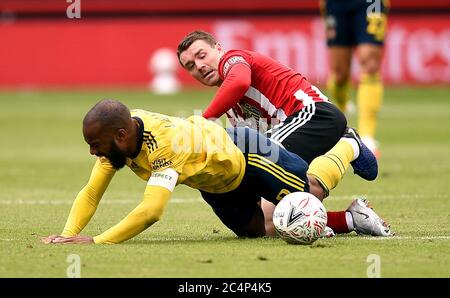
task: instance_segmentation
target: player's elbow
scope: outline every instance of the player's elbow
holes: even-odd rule
[[[161,219],[163,213],[162,210],[154,210],[150,211],[146,211],[142,212],[139,216],[143,222],[145,226],[145,228],[148,228],[149,227]]]
[[[240,93],[246,93],[251,84],[251,77],[245,77],[243,78],[242,78],[236,83],[235,88],[239,90]]]
[[[148,227],[152,225],[160,220],[162,216],[162,214],[158,214],[160,213],[156,214],[152,214],[146,221],[147,228]]]

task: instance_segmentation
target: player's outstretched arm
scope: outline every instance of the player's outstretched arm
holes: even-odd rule
[[[163,213],[165,207],[178,181],[179,173],[169,167],[159,172],[153,172],[147,184],[143,201],[125,218],[118,224],[101,234],[93,238],[95,243],[119,243],[127,240],[142,232],[160,219]],[[151,159],[150,164],[152,163],[153,159]]]
[[[102,162],[98,159],[93,169],[89,180],[87,184],[78,194],[73,204],[65,226],[61,235],[49,235],[51,236],[41,238],[42,242],[47,244],[54,243],[61,243],[56,241],[58,239],[72,237],[81,232],[88,223],[94,214],[102,196],[114,175],[115,171],[109,163],[104,161]]]
[[[203,116],[208,119],[218,119],[242,99],[251,85],[251,70],[249,66],[245,64],[235,64],[229,71],[225,79],[214,98],[204,112]]]
[[[108,243],[110,244],[123,242],[137,235],[145,230],[160,219],[166,206],[172,192],[162,186],[147,186],[144,196],[144,200],[119,223],[98,236],[94,237],[94,243]]]
[[[95,237],[77,235],[69,237],[65,237],[54,235],[40,239],[45,243],[63,243],[67,244],[96,243],[96,244],[105,243],[111,244],[123,242],[137,235],[142,232],[160,219],[163,213],[165,207],[170,197],[171,193],[168,189],[158,186],[147,186],[143,201],[120,222],[116,225],[103,233]]]

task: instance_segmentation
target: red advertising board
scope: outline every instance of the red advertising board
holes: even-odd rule
[[[109,0],[0,0],[0,11],[9,11],[18,14],[37,14],[60,13],[64,12],[66,7],[75,2],[79,2],[82,8],[83,14],[102,13],[102,14],[121,13],[170,13],[174,12],[178,13],[205,12],[235,12],[244,13],[263,12],[274,13],[274,11],[291,11],[304,12],[305,10],[317,13],[320,0],[239,0],[216,1],[194,0],[129,0],[125,1]],[[426,2],[422,0],[390,0],[389,4],[391,11],[395,12],[399,10],[417,10],[421,12],[429,10],[439,9],[440,10],[450,8],[450,4],[448,0],[427,0]],[[367,2],[375,3],[387,0],[367,0]]]
[[[322,19],[315,17],[303,16],[275,17],[262,17],[230,18],[183,17],[147,18],[130,19],[124,18],[113,19],[103,18],[96,19],[20,20],[0,23],[0,88],[20,87],[91,86],[142,86],[148,83],[152,77],[148,64],[154,52],[159,48],[166,47],[176,50],[177,43],[189,31],[200,28],[212,32],[227,49],[238,48],[246,48],[270,55],[306,75],[312,82],[323,83],[327,77],[328,63]],[[385,51],[383,72],[386,83],[450,84],[450,18],[446,15],[425,16],[392,16],[389,20],[389,28]],[[177,75],[185,85],[197,85],[180,68]],[[352,70],[356,78],[357,68]]]

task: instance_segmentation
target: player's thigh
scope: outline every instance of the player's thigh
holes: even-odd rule
[[[251,189],[261,197],[275,205],[286,195],[293,192],[309,192],[309,186],[307,174],[308,164],[297,155],[281,147],[279,153],[276,159],[271,158],[275,156],[265,157],[258,154],[249,154],[246,170],[246,176],[243,183],[249,186],[249,189]],[[264,202],[262,206],[266,217],[270,211]]]
[[[361,73],[370,74],[374,74],[379,72],[381,67],[382,60],[383,54],[383,46],[378,44],[368,43],[358,44],[357,51],[357,55],[361,70]]]
[[[315,158],[326,153],[328,151],[337,143],[342,136],[347,126],[347,121],[344,114],[334,105],[328,102],[315,103],[316,108],[315,113],[308,122],[292,131],[283,141],[282,143],[287,150],[296,154],[309,164]],[[289,127],[291,121],[285,121],[284,126]],[[290,120],[289,116],[286,120]]]
[[[329,47],[328,51],[329,53],[329,58],[330,68],[331,72],[335,78],[336,82],[339,84],[343,84],[349,79],[350,75],[351,65],[352,51],[352,47],[348,46],[342,46],[334,45]]]
[[[223,223],[239,237],[257,237],[265,235],[264,222],[264,216],[259,203],[260,198],[254,194],[240,190],[243,188],[239,188],[232,192],[221,194],[214,194],[205,192],[201,192],[203,198],[212,208],[215,213]]]
[[[264,214],[266,236],[276,236],[276,233],[275,228],[273,222],[273,213],[275,209],[276,205],[275,205],[271,202],[262,198],[261,201],[261,207]]]
[[[271,202],[270,201],[263,198],[261,200],[261,207],[263,211],[266,223],[268,221],[272,221],[273,216],[273,212],[276,206],[276,205]]]

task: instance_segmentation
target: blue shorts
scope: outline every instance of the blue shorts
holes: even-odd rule
[[[216,194],[200,191],[203,197],[226,226],[232,230],[238,235],[242,235],[243,228],[247,225],[255,212],[260,212],[259,201],[263,198],[276,204],[287,194],[292,192],[301,191],[308,192],[309,190],[307,175],[308,164],[297,155],[288,151],[255,130],[245,127],[238,127],[226,130],[234,142],[243,153],[246,160],[246,170],[242,181],[238,188],[228,193]]]
[[[326,5],[323,9],[325,19],[327,46],[352,46],[364,43],[383,45],[384,41],[387,22],[386,14],[387,8],[384,0],[373,0],[369,2],[365,0],[326,0]]]

